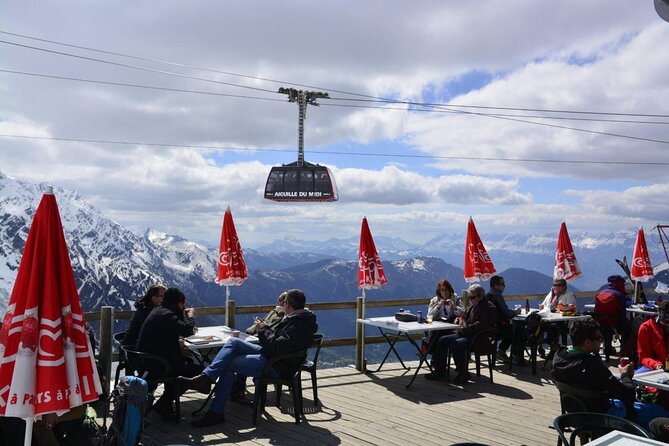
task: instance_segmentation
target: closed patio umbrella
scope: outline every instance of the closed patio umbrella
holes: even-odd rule
[[[563,279],[570,283],[582,275],[582,273],[578,265],[576,257],[570,239],[564,220],[561,224],[556,247],[554,274],[553,279]]]
[[[18,417],[26,420],[26,445],[30,444],[33,422],[42,415],[50,413],[62,414],[77,406],[97,400],[102,389],[94,360],[93,351],[85,327],[85,321],[69,257],[55,196],[50,186],[43,196],[34,216],[22,256],[18,272],[0,334],[0,415]]]
[[[226,325],[230,327],[232,323],[228,305],[230,295],[229,286],[240,286],[248,276],[247,268],[244,260],[243,253],[235,227],[230,207],[228,206],[225,213],[223,223],[217,265],[217,277],[214,282],[226,286]]]
[[[365,296],[365,290],[370,289],[377,289],[384,285],[387,281],[377,250],[374,243],[373,239],[366,217],[363,217],[360,238],[358,261],[358,287],[362,289],[363,299]]]
[[[643,228],[641,226],[638,231],[634,249],[634,252],[632,266],[630,273],[631,278],[636,281],[645,282],[649,281],[654,275],[653,270],[648,251]]]
[[[464,260],[464,278],[467,283],[489,280],[496,271],[494,266],[479,236],[472,218],[470,217],[467,230]]]

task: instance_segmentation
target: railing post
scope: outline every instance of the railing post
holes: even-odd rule
[[[229,328],[233,329],[235,328],[236,308],[236,304],[234,300],[230,300],[228,301],[228,305],[226,308],[226,317],[225,315],[226,324]]]
[[[104,375],[101,379],[103,388],[105,389],[109,389],[112,364],[112,358],[113,316],[114,310],[112,306],[103,306],[101,309],[99,347],[99,362]]]
[[[359,371],[365,371],[366,367],[364,349],[365,351],[365,325],[357,321],[357,319],[363,319],[365,316],[365,300],[363,296],[357,297],[356,311],[356,369]]]

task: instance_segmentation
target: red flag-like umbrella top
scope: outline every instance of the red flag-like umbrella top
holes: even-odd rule
[[[379,288],[387,282],[383,268],[370,231],[366,217],[363,217],[361,230],[359,250],[358,287],[361,289],[375,289]]]
[[[568,283],[583,275],[578,265],[577,261],[569,236],[565,222],[563,221],[560,228],[556,249],[554,273],[554,279],[565,279]]]
[[[225,213],[222,230],[219,250],[216,283],[223,285],[241,285],[248,276],[248,272],[245,263],[241,246],[238,238],[230,208],[228,207]]]
[[[27,418],[54,412],[61,414],[72,408],[97,399],[102,390],[94,361],[93,353],[85,328],[85,322],[71,266],[55,197],[49,193],[43,196],[32,222],[0,335],[0,415]]]
[[[495,268],[478,234],[472,218],[470,217],[467,230],[464,263],[464,278],[466,282],[486,281],[496,272]]]
[[[630,273],[631,278],[638,281],[645,282],[654,277],[653,271],[645,239],[643,228],[639,228],[634,249],[634,255],[632,267]]]

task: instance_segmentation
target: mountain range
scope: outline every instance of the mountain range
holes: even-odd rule
[[[221,305],[225,298],[224,290],[214,282],[217,250],[182,238],[148,229],[141,235],[129,230],[105,216],[76,192],[54,187],[82,305],[85,311],[94,311],[107,304],[119,309],[129,309],[150,283],[159,282],[179,287],[186,291],[189,304],[195,306]],[[258,248],[243,250],[250,275],[241,287],[231,287],[231,297],[241,304],[269,304],[284,289],[296,287],[303,289],[311,302],[352,300],[361,293],[357,288],[357,263],[358,237],[313,241],[286,238]],[[375,239],[388,279],[386,287],[368,292],[369,299],[433,297],[437,280],[447,278],[458,291],[466,287],[462,268],[455,266],[462,264],[463,234],[441,234],[421,246],[397,238],[379,237]],[[484,242],[497,268],[506,279],[508,294],[545,292],[550,286],[556,235],[513,235],[485,234]],[[25,182],[0,173],[0,310],[4,311],[9,299],[32,218],[47,185]],[[636,234],[633,229],[604,235],[572,234],[572,240],[579,263],[585,274],[575,283],[580,290],[598,289],[608,275],[623,273],[613,260],[624,255],[631,256]],[[665,253],[651,243],[651,258],[662,259]]]

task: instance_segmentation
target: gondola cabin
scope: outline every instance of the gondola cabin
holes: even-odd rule
[[[300,167],[297,162],[281,166],[272,167],[265,186],[264,198],[280,202],[331,202],[339,199],[334,176],[328,167],[310,163],[304,161]]]

